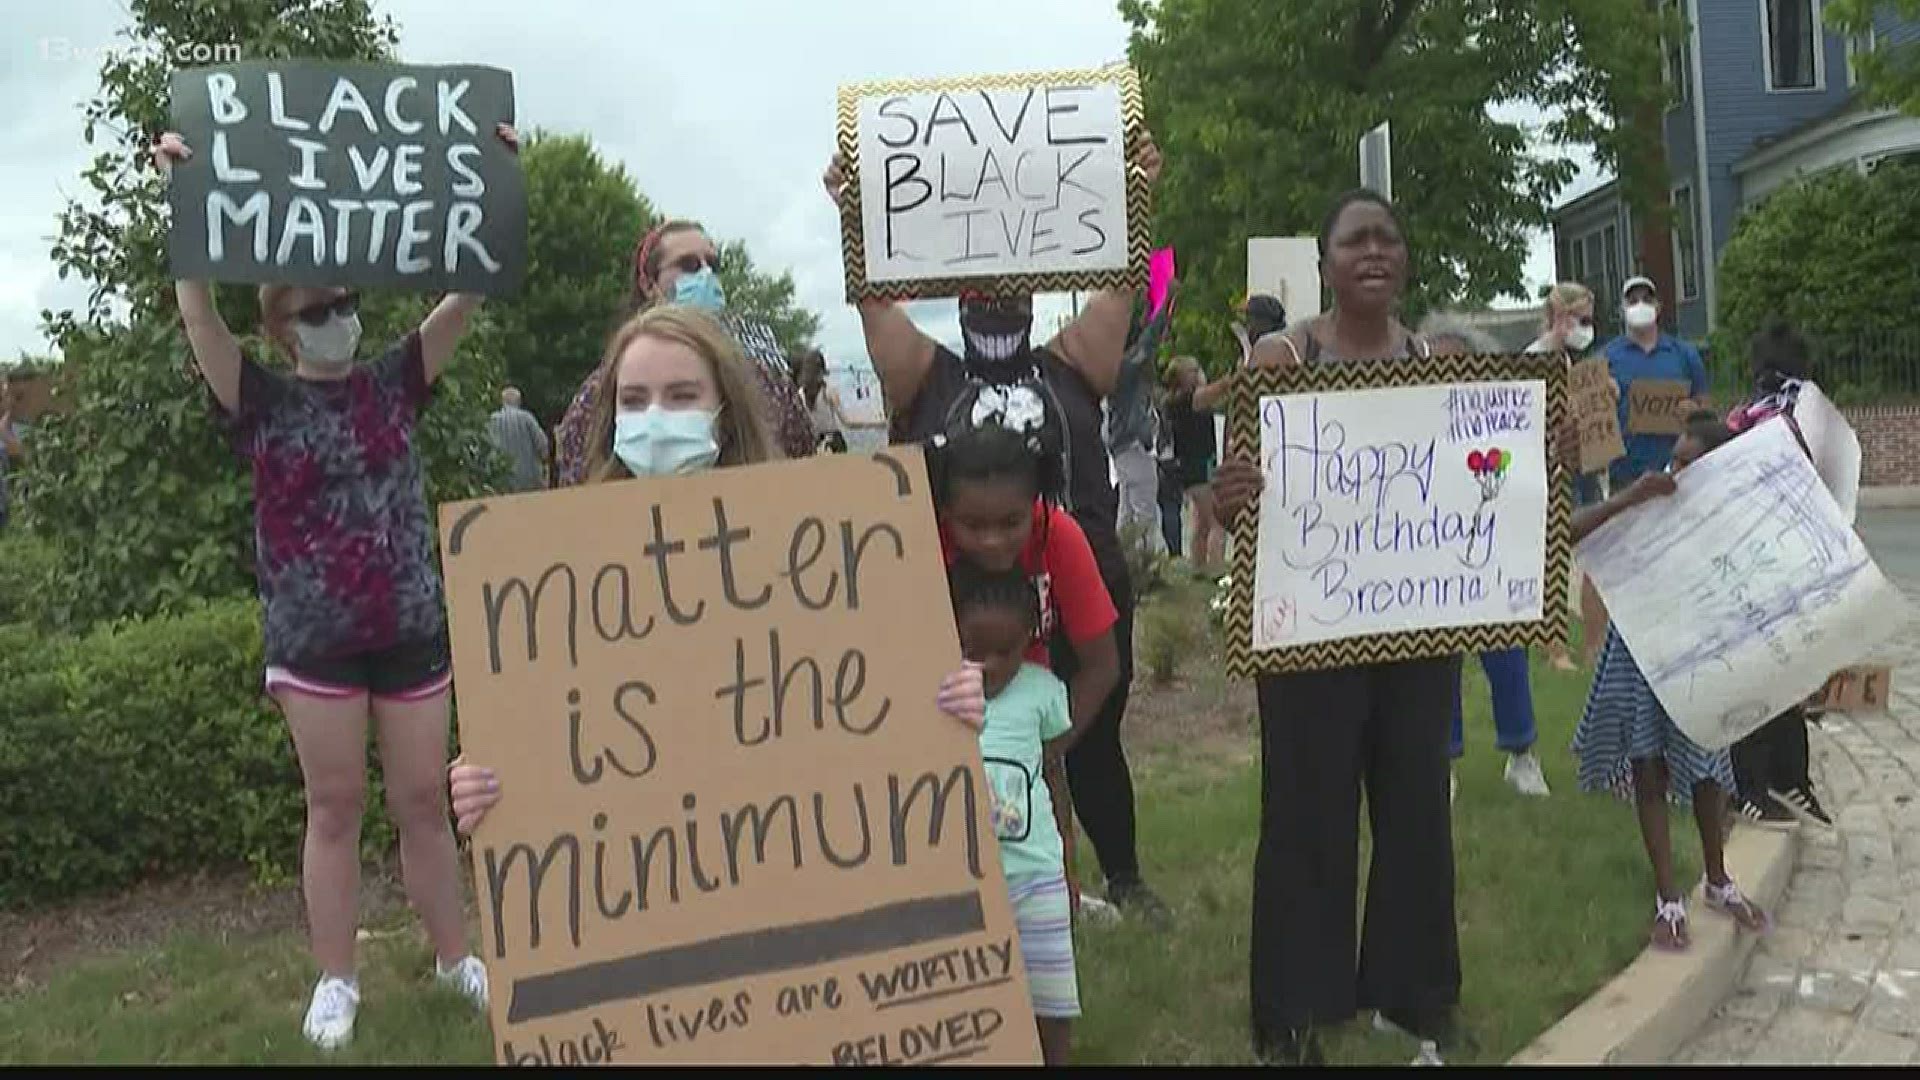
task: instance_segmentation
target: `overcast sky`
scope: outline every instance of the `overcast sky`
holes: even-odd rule
[[[865,363],[858,319],[842,301],[837,219],[817,180],[832,149],[836,85],[854,80],[1096,66],[1125,58],[1126,29],[1113,0],[699,0],[693,3],[613,3],[597,0],[377,0],[401,27],[401,58],[412,63],[482,63],[514,74],[519,127],[588,133],[605,156],[623,163],[658,210],[701,220],[721,238],[744,238],[761,268],[792,270],[800,302],[822,316],[820,343],[834,364]],[[0,357],[45,352],[38,311],[84,304],[85,286],[58,280],[47,250],[64,197],[84,190],[79,177],[92,154],[81,138],[80,105],[95,92],[101,50],[114,47],[128,19],[119,0],[66,0],[54,5],[8,4],[8,32],[0,43],[0,99],[8,102],[9,126],[0,157]],[[915,304],[914,317],[938,338],[953,341],[952,303]],[[1552,248],[1544,235],[1537,238],[1527,272],[1530,287],[1549,280]],[[1036,316],[1048,330],[1068,299],[1048,296]],[[1563,198],[1597,183],[1590,161],[1581,157],[1582,173]]]

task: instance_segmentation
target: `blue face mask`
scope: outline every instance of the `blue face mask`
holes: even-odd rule
[[[708,468],[716,462],[719,452],[714,430],[716,414],[697,409],[668,410],[655,405],[641,411],[622,412],[616,416],[613,450],[634,476],[641,477],[685,474]]]
[[[675,282],[673,299],[675,303],[688,305],[707,311],[719,311],[725,307],[725,295],[723,287],[712,267],[704,267],[696,273],[683,273]]]

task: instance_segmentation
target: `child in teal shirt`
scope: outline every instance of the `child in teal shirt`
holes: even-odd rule
[[[950,569],[949,580],[961,644],[967,659],[981,666],[987,705],[979,743],[991,792],[991,819],[997,834],[1002,868],[1008,885],[1046,1065],[1066,1065],[1071,1045],[1071,1021],[1080,1015],[1062,842],[1047,784],[1042,777],[1043,757],[1063,754],[1073,735],[1066,685],[1046,669],[1026,661],[1025,654],[1039,624],[1039,599],[1029,579],[1017,568],[997,574],[961,560]]]

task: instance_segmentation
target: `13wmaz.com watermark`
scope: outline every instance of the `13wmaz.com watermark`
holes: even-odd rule
[[[38,51],[42,60],[53,62],[98,63],[113,59],[133,61],[157,60],[179,67],[232,63],[241,60],[241,46],[236,43],[183,42],[167,48],[151,43],[113,43],[89,45],[61,37],[49,37],[38,40]]]

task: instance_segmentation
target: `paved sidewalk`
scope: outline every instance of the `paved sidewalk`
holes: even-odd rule
[[[1758,947],[1735,993],[1672,1059],[1676,1064],[1920,1064],[1920,618],[1915,618],[1893,651],[1893,698],[1889,712],[1873,716],[1831,717],[1810,733],[1815,783],[1838,829],[1799,828],[1800,862],[1776,917],[1777,927]],[[1916,610],[1920,610],[1920,583],[1907,534],[1916,521],[1910,514],[1865,523],[1863,529],[1888,575],[1900,581]]]

